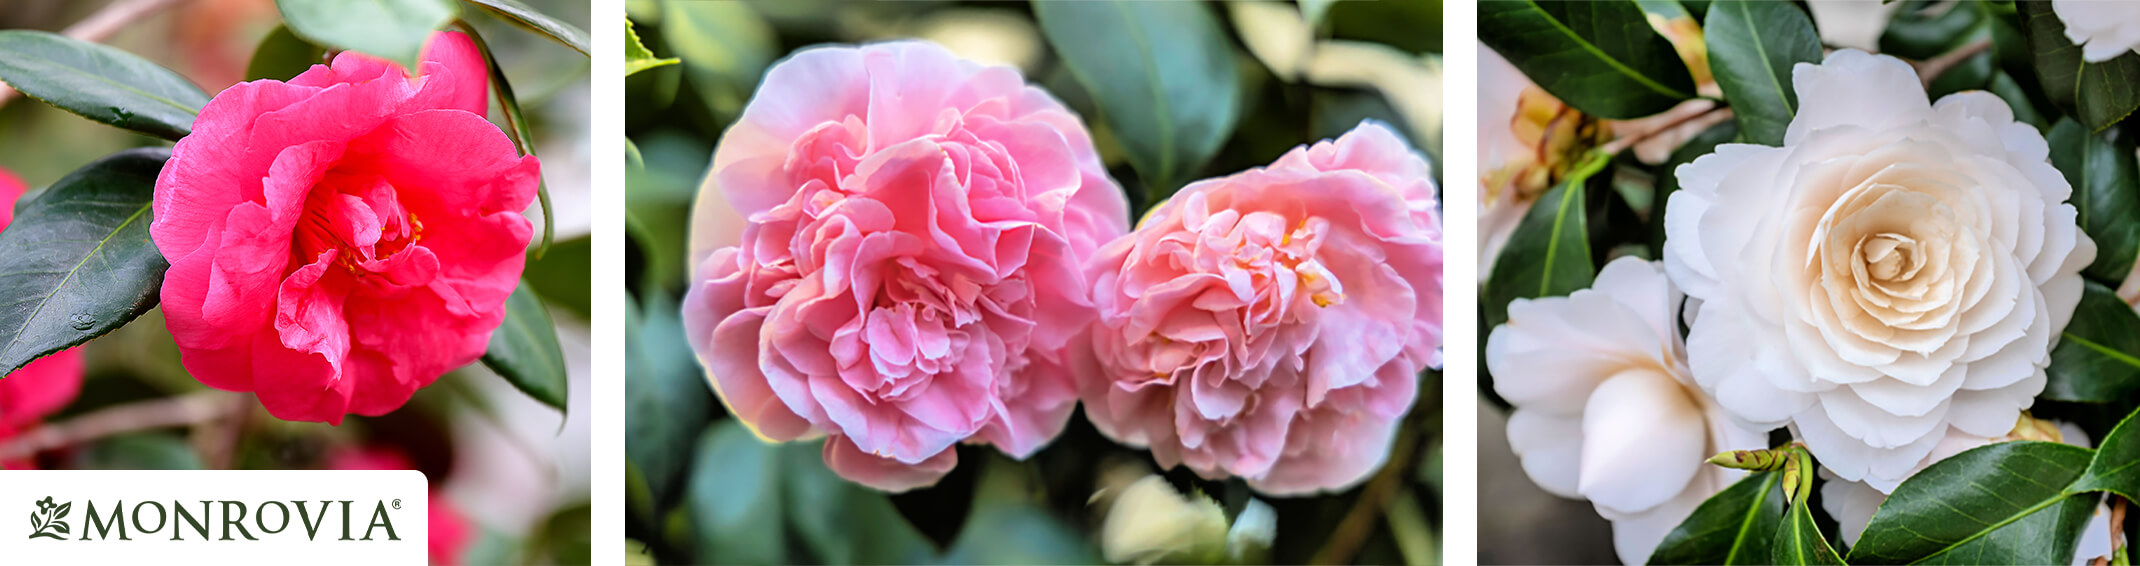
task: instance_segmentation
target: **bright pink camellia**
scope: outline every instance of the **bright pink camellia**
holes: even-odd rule
[[[505,313],[502,304],[518,283],[532,229],[522,214],[537,193],[538,165],[534,157],[520,157],[507,135],[486,120],[487,76],[485,64],[467,36],[449,32],[435,35],[415,78],[385,60],[349,51],[286,82],[267,80],[240,83],[221,92],[206,106],[159,176],[153,202],[152,239],[171,264],[161,291],[162,309],[186,367],[201,382],[220,389],[255,392],[271,414],[283,419],[339,423],[346,413],[377,415],[394,410],[443,373],[478,359]]]
[[[1207,479],[1241,475],[1257,490],[1278,495],[1341,489],[1365,477],[1387,458],[1393,432],[1416,395],[1418,371],[1438,364],[1442,335],[1442,231],[1426,162],[1388,128],[1367,122],[1337,140],[1294,149],[1269,167],[1190,184],[1150,214],[1133,234],[1109,243],[1086,265],[1100,313],[1078,372],[1087,414],[1103,434],[1127,444],[1149,447],[1162,467],[1183,463]]]
[[[1066,344],[1094,315],[1078,265],[1103,242],[1127,230],[1126,204],[1119,188],[1106,174],[1080,119],[1009,67],[983,67],[920,41],[803,50],[771,69],[740,119],[723,135],[697,208],[691,256],[697,270],[682,311],[688,336],[722,401],[760,436],[779,442],[827,434],[823,458],[842,477],[894,492],[931,485],[956,464],[955,442],[984,441],[1021,458],[1059,434],[1076,402],[1075,386],[1061,359]]]
[[[77,397],[82,386],[84,369],[78,349],[68,349],[37,359],[12,373],[0,378],[0,443],[36,425],[42,418],[63,408]],[[11,222],[16,203],[26,189],[25,183],[8,171],[0,168],[0,231]],[[0,469],[23,469],[31,467],[32,462],[25,460],[0,462]]]

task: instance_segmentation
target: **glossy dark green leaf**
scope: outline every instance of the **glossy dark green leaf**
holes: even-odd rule
[[[1479,39],[1505,58],[1546,91],[1587,114],[1610,119],[1630,119],[1657,114],[1696,94],[1692,76],[1669,42],[1651,28],[1640,8],[1630,1],[1541,2],[1530,0],[1482,1],[1478,7]]]
[[[792,443],[783,447],[786,479],[782,487],[789,526],[815,558],[814,563],[831,564],[926,564],[939,562],[935,545],[901,514],[885,494],[840,478],[825,466],[821,457],[822,442]]]
[[[1788,507],[1772,534],[1770,549],[1771,553],[1766,563],[1780,565],[1841,565],[1845,563],[1813,520],[1809,505],[1802,502]]]
[[[2035,71],[2047,96],[2057,105],[2069,112],[2091,131],[2100,131],[2120,121],[2140,107],[2140,53],[2127,53],[2111,60],[2098,63],[2088,63],[2083,60],[2081,48],[2072,44],[2064,32],[2064,26],[2047,2],[2018,2],[2017,6],[2035,63]]]
[[[150,239],[151,203],[155,179],[171,152],[164,148],[142,148],[115,153],[80,168],[18,207],[14,220],[0,234],[0,377],[13,372],[35,359],[82,343],[121,327],[156,305],[167,262]]]
[[[627,310],[625,407],[627,415],[662,415],[658,418],[626,418],[625,453],[643,475],[655,507],[667,506],[682,491],[679,486],[689,466],[692,443],[714,411],[715,402],[705,376],[688,345],[675,304],[664,297],[651,298],[644,307]]]
[[[1098,106],[1100,117],[1126,151],[1129,162],[1143,178],[1149,202],[1158,202],[1195,176],[1235,129],[1241,104],[1233,44],[1207,5],[1190,2],[1146,2],[1104,0],[1087,2],[1039,2],[1032,6],[1046,39]]]
[[[0,79],[25,95],[101,123],[175,140],[187,135],[200,108],[211,98],[179,74],[123,50],[40,31],[26,30],[0,30]]]
[[[2069,494],[2064,490],[2088,468],[2093,451],[2060,443],[2032,441],[1997,442],[1939,461],[1903,482],[1878,509],[1848,557],[1855,564],[2070,564],[2081,530],[2097,501],[2094,496]]]
[[[2084,271],[2084,275],[2116,288],[2130,272],[2140,251],[2140,161],[2136,161],[2135,145],[2131,137],[2116,131],[2092,133],[2072,119],[2061,119],[2048,133],[2052,163],[2066,178],[2074,192],[2069,201],[2078,209],[2078,223],[2099,248],[2095,260]]]
[[[585,55],[590,54],[590,40],[587,32],[569,23],[541,12],[517,0],[467,0],[522,27],[536,32],[574,49]]]
[[[1758,472],[1746,476],[1722,492],[1710,497],[1659,543],[1647,563],[1655,565],[1684,564],[1761,564],[1771,559],[1770,549],[1775,539],[1773,535],[1783,522],[1786,505],[1778,481],[1781,475],[1777,472]]]
[[[569,315],[583,322],[592,320],[592,285],[589,267],[592,262],[592,238],[590,234],[555,243],[545,257],[528,261],[522,278],[546,300],[547,304],[557,309],[553,314],[557,319]]]
[[[2051,400],[2101,403],[2128,399],[2140,392],[2140,317],[2108,287],[2093,281],[2086,281],[2080,303],[2052,353],[2052,360],[2047,370],[2048,382],[2040,397]]]
[[[1980,2],[1945,3],[1928,0],[1912,0],[1904,3],[1889,19],[1878,43],[1882,53],[1915,60],[1931,59],[1988,36],[1989,15]]]
[[[482,359],[485,365],[534,399],[562,411],[567,407],[567,371],[557,339],[555,327],[546,307],[532,286],[523,281],[507,299],[505,320],[491,335],[489,346]]]
[[[780,487],[785,476],[780,446],[765,443],[734,419],[715,422],[699,440],[688,491],[688,508],[697,539],[698,562],[708,564],[788,564],[783,528],[784,505]]]
[[[422,50],[433,33],[459,17],[459,4],[450,0],[276,0],[286,26],[299,36],[313,43],[368,54],[397,62],[410,71],[415,69]]]
[[[680,63],[681,59],[673,58],[658,58],[642,43],[632,23],[627,19],[625,39],[626,43],[624,50],[625,62],[624,75],[629,76],[648,69]]]
[[[248,66],[246,73],[247,80],[269,79],[286,81],[308,70],[311,66],[324,63],[324,49],[299,38],[285,26],[277,26],[257,47]]]
[[[2107,491],[2129,500],[2140,500],[2140,411],[2135,411],[2120,422],[2118,426],[2102,439],[2087,470],[2081,478],[2068,488],[2068,492]]]
[[[1937,76],[1927,88],[1928,96],[1933,100],[1937,100],[1950,94],[1973,90],[1985,90],[1989,88],[1996,67],[1994,54],[1988,50],[1964,58],[1960,61]]]
[[[1532,205],[1505,244],[1482,292],[1489,327],[1506,322],[1507,303],[1515,299],[1565,295],[1590,286],[1596,267],[1592,264],[1585,196],[1587,179],[1604,163],[1601,159],[1589,167],[1581,166],[1562,183],[1546,192]]]
[[[1793,65],[1803,62],[1817,63],[1822,59],[1821,42],[1808,16],[1795,5],[1767,0],[1721,0],[1712,4],[1707,14],[1704,29],[1711,71],[1731,107],[1746,142],[1780,147],[1797,105],[1791,78]]]

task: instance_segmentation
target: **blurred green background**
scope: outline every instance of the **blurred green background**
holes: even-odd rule
[[[818,442],[765,445],[725,414],[683,338],[676,308],[686,283],[685,250],[689,210],[720,134],[735,119],[766,69],[795,49],[815,45],[923,37],[979,62],[1012,65],[1084,117],[1111,174],[1129,193],[1133,217],[1185,182],[1266,165],[1294,146],[1337,137],[1365,118],[1390,123],[1439,164],[1441,129],[1440,1],[1212,2],[1126,8],[1174,19],[1139,22],[1181,33],[1166,39],[1233,60],[1233,73],[1204,85],[1186,113],[1232,108],[1199,165],[1159,180],[1112,123],[1055,47],[1120,40],[1105,28],[1055,30],[1054,42],[1030,4],[995,2],[837,2],[826,0],[743,2],[627,0],[627,11],[645,45],[658,57],[679,57],[683,64],[649,69],[626,79],[628,245],[627,528],[629,561],[642,563],[1098,563],[1101,518],[1087,501],[1109,478],[1155,472],[1149,453],[1109,442],[1079,415],[1051,445],[1020,463],[988,447],[960,447],[960,465],[935,487],[889,496],[838,479],[820,461]],[[1276,508],[1276,540],[1263,562],[1430,563],[1439,559],[1441,375],[1429,371],[1382,478],[1333,496],[1273,499],[1254,495],[1241,480],[1203,481],[1184,468],[1164,473],[1175,488],[1209,494],[1234,517],[1255,497]]]
[[[282,421],[269,416],[250,395],[211,390],[186,374],[158,310],[82,347],[87,374],[80,398],[44,423],[77,431],[117,422],[124,431],[42,451],[33,459],[39,468],[142,469],[302,469],[327,467],[335,456],[357,450],[399,454],[428,476],[436,495],[461,516],[461,537],[441,563],[589,563],[589,211],[588,58],[566,46],[527,32],[477,8],[464,7],[463,14],[492,46],[528,115],[548,188],[556,202],[556,244],[542,260],[529,262],[527,278],[548,301],[569,370],[569,404],[564,412],[538,403],[477,363],[453,372],[419,392],[406,407],[382,417],[352,416],[340,426]],[[280,22],[274,0],[167,0],[100,41],[175,70],[212,95],[244,78],[254,50]],[[0,100],[0,167],[15,172],[35,191],[83,165],[120,149],[165,144],[162,140],[95,123],[19,95]],[[95,0],[8,0],[0,10],[0,29],[34,29],[59,32],[118,2]],[[521,0],[530,6],[584,28],[588,24],[589,3],[576,0]],[[529,219],[539,223],[542,216],[531,206]],[[503,123],[493,101],[492,121]]]

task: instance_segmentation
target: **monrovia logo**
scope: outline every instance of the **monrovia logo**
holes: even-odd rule
[[[100,540],[132,541],[137,537],[161,536],[167,532],[171,541],[184,541],[189,533],[203,541],[261,540],[261,536],[280,535],[293,537],[301,534],[306,540],[373,541],[400,541],[390,510],[401,510],[402,500],[373,500],[368,519],[360,529],[352,519],[364,516],[354,500],[283,501],[269,500],[250,503],[230,500],[198,500],[195,507],[179,501],[138,501],[130,505],[124,500],[113,500],[101,506],[95,500],[85,500],[85,517],[77,541]],[[74,532],[66,521],[74,502],[55,503],[51,496],[35,501],[30,539],[46,538],[65,541]]]
[[[64,540],[64,535],[69,533],[69,525],[63,521],[70,511],[72,506],[71,502],[54,505],[52,497],[48,496],[36,502],[38,509],[31,516],[33,531],[28,538],[51,538],[57,540]]]

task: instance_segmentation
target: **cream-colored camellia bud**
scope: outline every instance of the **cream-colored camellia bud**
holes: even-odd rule
[[[2064,25],[2066,37],[2083,51],[2083,59],[2089,62],[2107,61],[2128,53],[2140,50],[2140,2],[2091,0],[2051,0],[2053,12]]]
[[[1225,512],[1218,504],[1202,494],[1187,498],[1177,491],[1161,476],[1149,475],[1134,482],[1113,497],[1102,526],[1100,541],[1104,556],[1108,561],[1119,564],[1188,563],[1215,563],[1224,554],[1229,533]]]
[[[1623,562],[1641,564],[1669,531],[1687,518],[1700,503],[1735,481],[1743,472],[1705,464],[1705,459],[1718,452],[1764,448],[1766,438],[1758,431],[1742,428],[1712,403],[1689,376],[1674,316],[1682,300],[1656,264],[1625,256],[1606,265],[1590,288],[1565,296],[1511,302],[1508,322],[1491,331],[1484,356],[1497,392],[1514,406],[1507,430],[1511,446],[1534,483],[1559,496],[1590,500],[1601,515],[1613,522],[1615,548]]]

